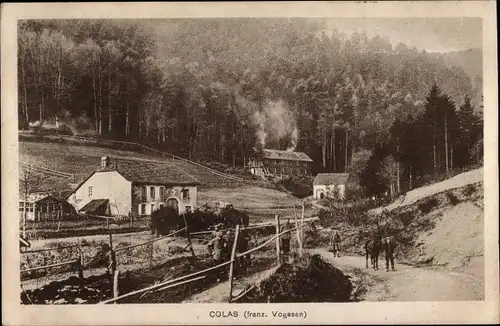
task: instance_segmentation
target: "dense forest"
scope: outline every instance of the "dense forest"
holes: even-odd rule
[[[174,19],[170,20],[52,20],[19,22],[18,56],[19,128],[41,125],[50,129],[57,119],[74,133],[119,140],[133,140],[195,160],[213,160],[240,166],[254,150],[262,147],[305,151],[314,161],[313,173],[354,171],[371,194],[388,190],[395,193],[412,187],[425,177],[480,163],[482,156],[482,117],[478,109],[482,100],[481,78],[471,78],[462,67],[450,64],[446,57],[426,53],[401,43],[395,46],[382,37],[369,38],[362,32],[349,35],[325,29],[322,20],[288,19]]]

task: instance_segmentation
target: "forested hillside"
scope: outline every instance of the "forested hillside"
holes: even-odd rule
[[[56,116],[75,133],[121,140],[135,140],[195,160],[206,159],[241,165],[255,147],[264,147],[305,151],[314,161],[314,171],[355,171],[371,191],[377,193],[386,189],[400,190],[400,178],[409,187],[424,176],[476,164],[481,156],[481,118],[475,115],[472,103],[480,103],[479,89],[462,67],[452,65],[442,56],[431,55],[400,43],[395,47],[382,37],[368,39],[364,33],[349,35],[325,29],[322,20],[286,19],[212,19],[186,20],[175,19],[158,21],[96,20],[23,21],[19,23],[19,120],[21,128],[40,125],[50,129]]]

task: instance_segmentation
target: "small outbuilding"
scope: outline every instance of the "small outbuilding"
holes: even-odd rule
[[[74,212],[73,207],[65,201],[47,193],[35,193],[25,198],[22,196],[19,202],[19,212],[22,219],[25,215],[27,220],[36,221],[47,220],[51,220],[63,218],[63,216]]]
[[[328,198],[341,200],[345,200],[346,194],[346,187],[349,177],[349,173],[318,173],[313,182],[313,195],[314,199],[321,199]]]

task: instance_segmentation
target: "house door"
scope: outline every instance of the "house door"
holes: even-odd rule
[[[171,198],[166,201],[166,206],[169,207],[173,208],[175,209],[177,213],[179,213],[178,200],[174,198]]]

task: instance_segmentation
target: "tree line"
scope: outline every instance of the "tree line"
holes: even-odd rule
[[[453,171],[466,169],[483,164],[483,123],[482,118],[476,111],[469,98],[465,97],[463,105],[456,109],[453,100],[436,85],[432,85],[426,100],[423,113],[416,116],[409,115],[405,118],[397,118],[389,130],[389,138],[387,142],[375,148],[366,163],[365,167],[360,173],[360,181],[369,194],[375,194],[379,195],[386,192],[391,197],[420,185],[427,181],[433,180],[440,175],[449,176]]]
[[[36,122],[49,127],[56,117],[78,133],[111,139],[136,141],[195,160],[214,160],[235,165],[243,165],[247,157],[258,147],[285,149],[294,144],[296,150],[306,152],[314,161],[313,172],[341,172],[354,170],[358,166],[359,152],[388,150],[412,181],[423,173],[466,164],[461,155],[474,143],[461,141],[462,134],[456,127],[460,120],[455,105],[463,102],[465,96],[473,97],[462,104],[471,107],[478,101],[477,87],[460,67],[447,65],[443,59],[400,43],[396,47],[383,37],[368,38],[365,33],[344,34],[338,31],[326,30],[322,20],[290,19],[175,19],[166,21],[134,20],[32,20],[19,22],[18,57],[19,123],[23,129]],[[268,134],[265,144],[259,144],[258,130],[265,127],[255,121],[255,113],[264,111],[267,104],[285,102],[285,111],[294,118],[298,134],[296,145],[292,130],[281,131],[265,130]],[[434,129],[424,137],[431,135],[433,169],[429,170],[415,160],[427,160],[404,147],[414,145],[404,135],[404,131],[426,123]],[[429,102],[428,91],[435,84],[439,86],[449,99]],[[395,144],[394,138],[401,142],[395,151],[386,144]]]

